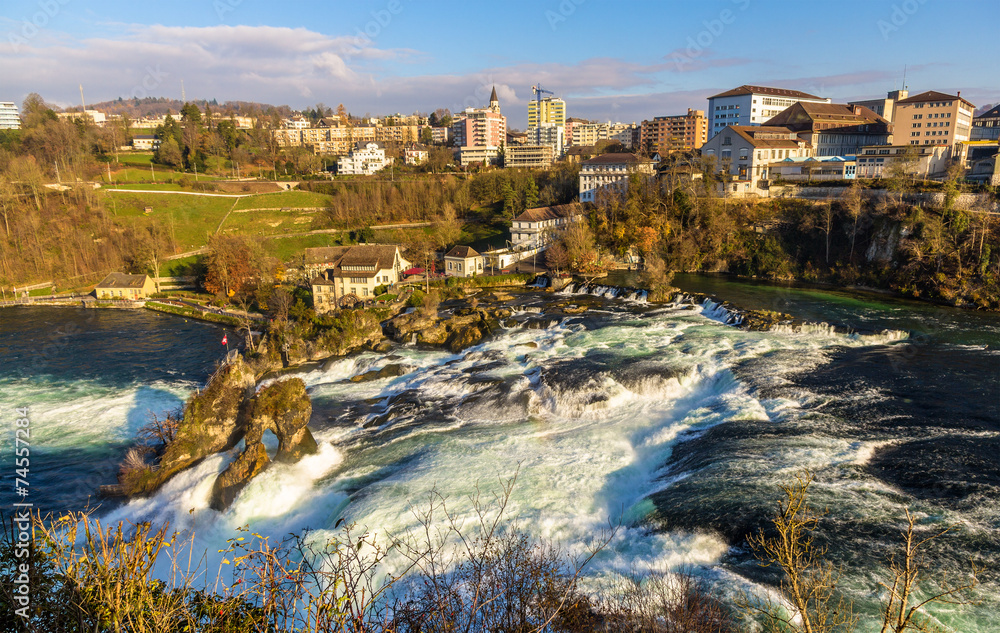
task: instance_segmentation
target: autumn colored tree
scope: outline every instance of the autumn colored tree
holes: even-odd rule
[[[264,256],[259,246],[242,236],[232,235],[216,235],[209,239],[209,252],[206,258],[206,270],[204,285],[207,291],[230,298],[237,294],[252,291],[266,276]]]

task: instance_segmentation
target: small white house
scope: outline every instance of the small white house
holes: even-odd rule
[[[472,248],[467,246],[455,246],[444,256],[445,268],[445,274],[448,276],[465,277],[472,277],[478,274],[482,274],[484,267],[484,257]]]

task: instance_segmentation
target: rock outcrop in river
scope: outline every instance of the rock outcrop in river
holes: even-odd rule
[[[317,445],[307,425],[312,411],[311,403],[302,380],[296,378],[270,384],[246,402],[241,413],[245,449],[218,477],[213,487],[211,506],[220,511],[228,507],[249,481],[269,466],[271,461],[263,443],[264,431],[271,430],[278,439],[278,448],[273,461],[291,463],[317,451]]]

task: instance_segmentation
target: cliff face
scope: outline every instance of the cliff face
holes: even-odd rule
[[[500,320],[512,316],[509,308],[495,307],[497,308],[469,308],[456,311],[453,316],[442,318],[417,311],[407,314],[401,314],[386,322],[383,327],[387,336],[398,342],[411,342],[416,335],[416,342],[432,345],[443,345],[454,353],[478,343],[498,327]]]

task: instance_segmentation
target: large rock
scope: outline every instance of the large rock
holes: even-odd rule
[[[278,448],[273,461],[289,463],[297,461],[306,455],[316,453],[318,447],[307,426],[311,413],[311,403],[301,379],[292,379],[273,383],[249,400],[244,410],[245,428],[244,440],[246,448],[216,480],[213,489],[211,505],[215,510],[225,510],[250,480],[264,470],[270,463],[262,441],[264,432],[270,429],[278,439]]]
[[[271,465],[263,442],[257,442],[246,449],[219,475],[214,484],[210,504],[212,508],[221,511],[229,506],[251,479]]]
[[[159,466],[152,477],[145,478],[140,485],[124,490],[126,495],[148,494],[155,490],[175,474],[195,464],[208,456],[233,447],[243,435],[240,421],[245,394],[255,381],[254,373],[244,362],[237,361],[222,368],[203,390],[190,398],[185,408],[183,419],[179,425],[175,439],[169,443],[159,461]]]
[[[250,402],[248,409],[249,420],[245,437],[247,447],[262,440],[264,430],[271,430],[276,436],[279,443],[275,461],[282,462],[295,462],[305,455],[315,453],[317,449],[317,445],[307,426],[311,413],[311,402],[306,392],[304,382],[298,378],[273,383],[259,392]]]

